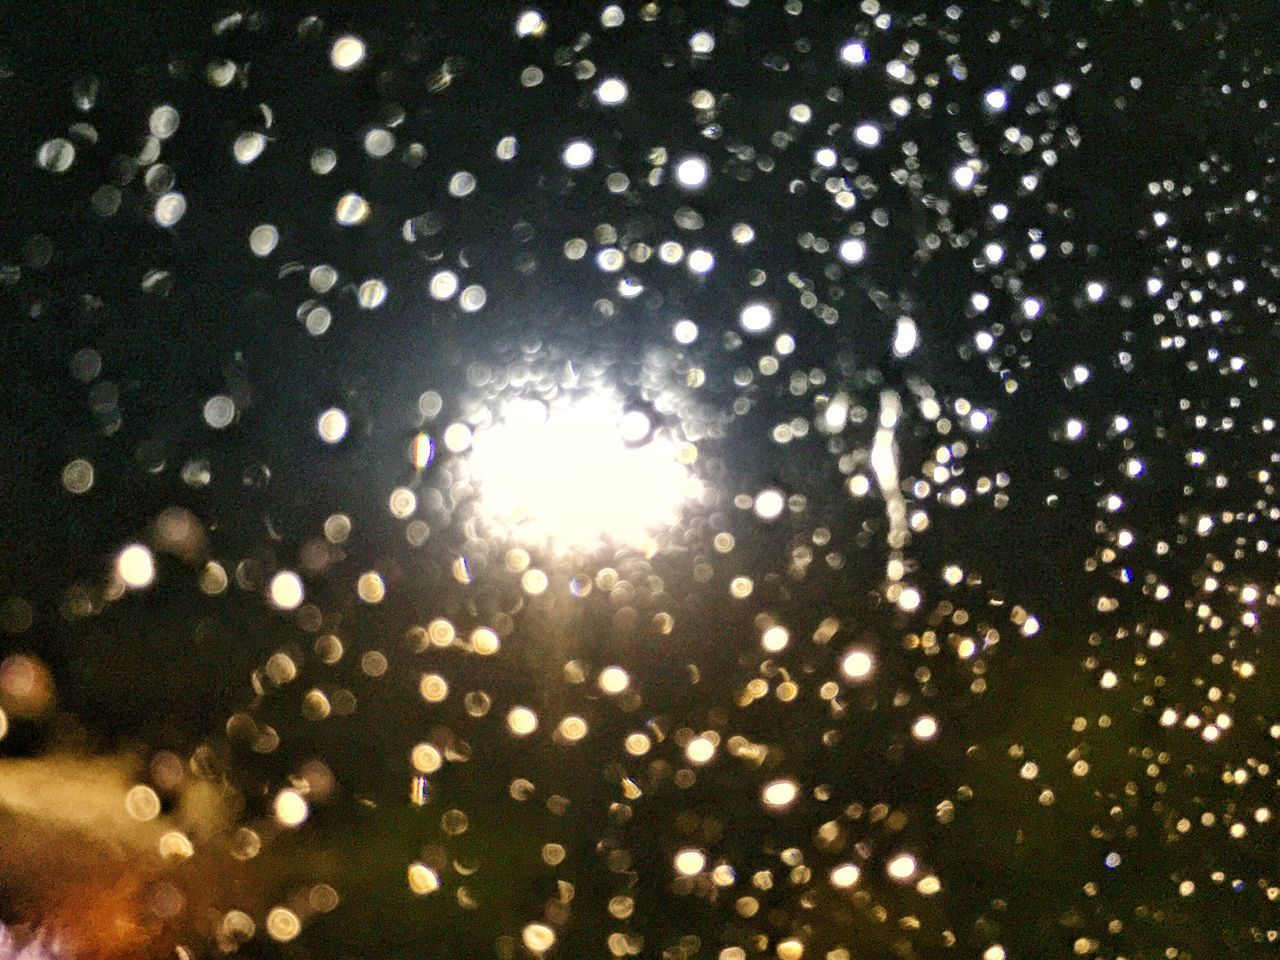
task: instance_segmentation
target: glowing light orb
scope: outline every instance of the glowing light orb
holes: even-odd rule
[[[284,789],[277,794],[274,803],[274,810],[277,821],[282,825],[288,827],[297,827],[306,819],[309,813],[309,805],[300,793],[292,789]]]
[[[676,856],[674,862],[676,871],[683,876],[694,876],[701,872],[705,866],[706,860],[705,856],[700,850],[689,848],[680,851]]]
[[[906,880],[911,878],[917,870],[917,863],[915,858],[909,854],[904,854],[895,855],[887,864],[887,871],[890,877],[896,880]]]
[[[799,790],[798,786],[794,781],[783,779],[768,782],[762,790],[761,796],[766,808],[779,809],[787,807],[796,800]]]
[[[841,889],[846,889],[856,884],[861,874],[860,868],[851,863],[844,863],[832,869],[830,875],[832,885]]]
[[[133,544],[121,551],[117,558],[116,568],[119,575],[128,588],[139,589],[149,586],[155,577],[154,559],[150,550],[143,545]]]
[[[557,551],[590,550],[606,542],[638,548],[650,548],[654,534],[677,523],[683,504],[699,491],[680,446],[664,435],[650,432],[646,415],[623,411],[620,400],[601,392],[558,405],[529,400],[509,401],[491,424],[475,431],[467,458],[467,470],[478,491],[477,512],[487,527],[528,544],[547,545]]]

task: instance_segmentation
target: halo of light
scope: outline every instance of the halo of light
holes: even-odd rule
[[[623,412],[619,399],[600,392],[550,406],[539,401],[515,400],[504,404],[490,424],[476,430],[465,445],[446,429],[445,447],[460,452],[469,448],[465,467],[478,492],[476,510],[488,528],[529,544],[550,545],[557,550],[591,549],[605,541],[639,548],[650,543],[654,534],[677,523],[682,506],[697,487],[676,443],[665,437],[652,435],[649,417],[641,411]]]

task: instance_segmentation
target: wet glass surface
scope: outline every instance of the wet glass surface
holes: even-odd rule
[[[588,956],[791,960],[1274,957],[1280,948],[1276,825],[1280,532],[1275,234],[1277,29],[1269,3],[716,1],[701,3],[431,3],[205,10],[162,4],[38,6],[0,25],[0,310],[0,484],[0,958]]]

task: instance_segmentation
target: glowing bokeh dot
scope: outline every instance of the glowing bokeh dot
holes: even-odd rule
[[[765,303],[752,303],[743,307],[740,313],[740,324],[747,333],[761,333],[766,331],[773,325],[774,319],[772,310]]]
[[[676,166],[675,175],[677,183],[685,189],[696,189],[703,186],[707,181],[709,174],[708,166],[706,160],[700,157],[688,157],[681,160]]]
[[[578,716],[568,716],[563,718],[558,728],[559,734],[567,741],[573,743],[582,740],[588,732],[588,726],[585,720]]]
[[[838,249],[839,256],[845,263],[852,264],[860,263],[865,259],[866,251],[866,242],[860,238],[852,237],[842,241]]]
[[[699,873],[704,869],[706,861],[705,855],[699,850],[690,848],[679,851],[674,859],[674,865],[677,872],[684,876],[693,876]]]
[[[362,63],[366,55],[366,47],[364,41],[356,36],[348,34],[337,38],[332,45],[330,52],[330,62],[335,69],[345,72],[355,69]]]
[[[547,22],[541,13],[535,10],[526,10],[519,14],[515,23],[515,31],[518,37],[522,38],[531,37],[538,37],[545,33],[547,26]]]
[[[507,715],[507,724],[509,729],[515,736],[526,736],[533,733],[538,728],[538,720],[536,714],[527,707],[514,707]]]
[[[601,81],[596,90],[596,97],[602,105],[611,106],[623,103],[628,98],[628,85],[618,77],[610,77]]]
[[[117,558],[116,571],[126,586],[132,589],[140,589],[150,585],[155,577],[154,559],[150,550],[141,544],[132,544],[121,551]]]
[[[616,666],[610,666],[601,672],[599,680],[599,686],[604,693],[615,694],[625,691],[628,687],[631,680],[623,668]]]
[[[440,883],[438,874],[431,868],[421,863],[413,863],[408,869],[407,873],[408,885],[413,893],[420,896],[429,894],[439,889]]]
[[[842,889],[846,889],[855,885],[860,878],[861,872],[856,865],[849,863],[844,863],[833,868],[830,873],[830,879],[833,886]]]
[[[686,757],[691,763],[702,764],[709,762],[714,757],[716,750],[716,745],[710,738],[703,736],[692,738],[686,748]]]
[[[912,735],[919,740],[928,740],[933,738],[938,732],[938,724],[935,718],[928,715],[924,715],[916,719],[912,726]]]
[[[268,934],[272,939],[282,943],[291,941],[297,937],[301,931],[302,925],[299,916],[288,908],[277,906],[268,912],[265,923]]]
[[[347,415],[341,410],[337,408],[330,408],[321,413],[317,420],[317,432],[323,441],[330,444],[335,444],[341,441],[346,435],[349,425]]]
[[[762,638],[762,647],[769,652],[778,652],[786,648],[789,642],[790,636],[786,628],[779,625],[773,625],[764,631]]]
[[[161,803],[159,797],[152,788],[143,784],[139,784],[131,788],[126,795],[125,800],[126,811],[132,819],[142,822],[154,820],[161,813]]]
[[[770,520],[774,519],[781,515],[785,507],[785,499],[781,491],[773,487],[762,491],[757,495],[754,501],[754,511],[761,519]]]
[[[459,288],[459,281],[456,273],[448,270],[444,270],[436,273],[431,279],[429,288],[432,298],[441,301],[449,300],[456,294]]]
[[[853,680],[859,680],[865,678],[871,673],[874,663],[870,654],[866,650],[856,649],[848,652],[841,661],[841,670],[846,677]]]
[[[849,41],[841,48],[840,55],[842,61],[847,64],[853,66],[863,65],[867,59],[867,52],[865,47],[862,43],[855,41]]]
[[[917,864],[915,858],[909,854],[899,854],[889,860],[886,869],[891,878],[902,881],[909,879],[914,875],[917,869]]]
[[[274,605],[283,610],[294,610],[303,602],[304,590],[301,578],[295,573],[291,571],[280,571],[272,578],[269,589],[271,601]]]
[[[762,788],[761,796],[764,803],[769,808],[778,809],[786,807],[795,801],[798,795],[798,785],[793,781],[785,779],[779,779],[768,783]]]
[[[288,827],[296,827],[305,821],[309,813],[309,807],[307,801],[298,791],[291,789],[284,789],[277,794],[274,803],[274,811],[276,819],[281,825]]]
[[[530,923],[523,928],[522,935],[522,941],[527,949],[535,953],[543,953],[550,949],[556,942],[555,932],[547,925],[540,923]]]
[[[590,165],[594,158],[594,149],[591,144],[583,140],[575,140],[567,144],[563,150],[562,157],[564,165],[570,169],[581,169]]]

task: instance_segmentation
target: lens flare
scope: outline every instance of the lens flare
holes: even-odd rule
[[[489,528],[530,545],[548,545],[558,552],[593,549],[606,542],[637,548],[649,548],[656,534],[678,522],[683,504],[700,491],[679,445],[659,432],[645,438],[632,429],[638,419],[623,410],[620,400],[602,391],[558,405],[532,400],[509,401],[490,425],[476,430],[470,446],[467,471],[478,489],[477,512]]]

